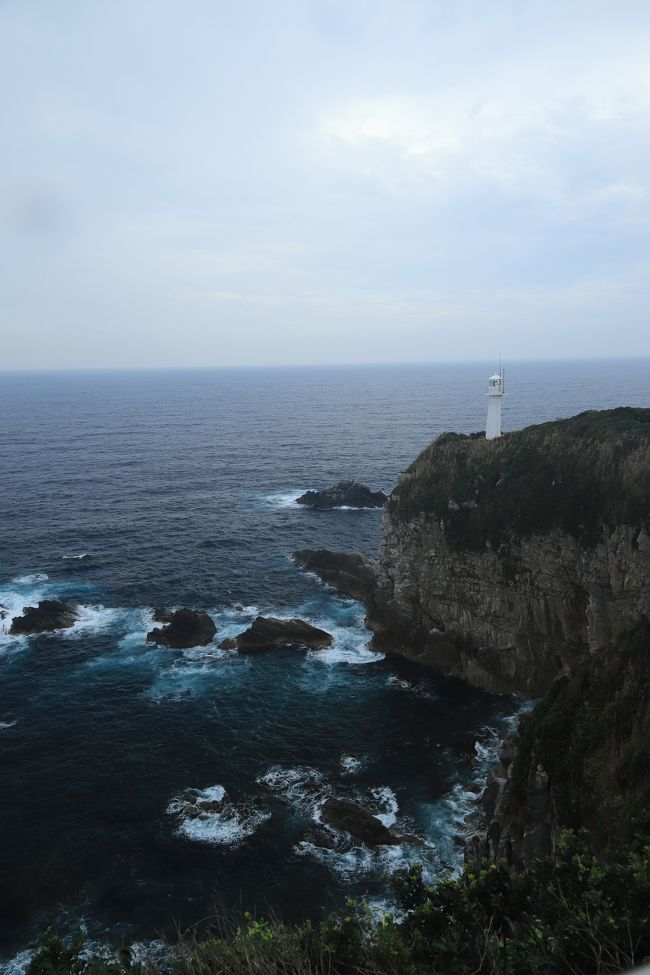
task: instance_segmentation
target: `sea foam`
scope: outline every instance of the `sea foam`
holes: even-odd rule
[[[219,804],[219,808],[212,810],[199,808],[198,814],[187,814],[192,805],[184,797],[175,797],[167,808],[167,814],[179,816],[178,834],[192,841],[222,846],[236,846],[253,834],[259,826],[270,818],[270,812],[255,808],[250,801],[234,804],[226,796],[225,790],[220,784],[192,793],[199,805],[202,801]]]

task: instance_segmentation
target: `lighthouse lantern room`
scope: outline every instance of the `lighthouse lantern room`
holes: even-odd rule
[[[488,407],[486,427],[486,439],[493,439],[501,437],[501,402],[502,398],[505,394],[505,376],[502,368],[500,374],[496,374],[490,377],[488,383]]]

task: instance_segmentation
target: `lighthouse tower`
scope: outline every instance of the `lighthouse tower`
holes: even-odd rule
[[[501,437],[501,402],[502,398],[505,394],[505,379],[503,369],[501,369],[500,374],[496,374],[490,377],[488,383],[488,408],[486,426],[486,439],[493,439]]]

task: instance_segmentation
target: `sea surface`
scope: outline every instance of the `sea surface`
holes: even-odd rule
[[[9,959],[50,922],[67,931],[80,924],[98,943],[151,942],[226,911],[270,910],[288,919],[321,914],[351,896],[364,896],[377,910],[391,902],[385,874],[419,861],[430,878],[460,867],[459,833],[474,796],[467,787],[482,781],[500,735],[521,702],[492,696],[368,649],[361,605],[333,594],[290,561],[293,550],[318,546],[376,554],[382,526],[380,510],[309,511],[295,504],[298,493],[352,477],[387,492],[419,451],[444,430],[471,432],[484,426],[489,365],[473,364],[317,368],[0,374],[0,602],[9,614],[0,625],[0,956]],[[505,430],[590,409],[650,404],[650,361],[512,363],[503,413]],[[352,797],[399,831],[424,841],[370,853],[340,839],[335,850],[321,850],[308,840],[326,796]],[[303,617],[334,634],[334,648],[319,652],[279,650],[251,657],[218,650],[218,641],[244,630],[257,614]],[[213,645],[183,652],[156,648],[145,639],[155,606],[207,608],[220,628]],[[48,596],[79,602],[82,618],[72,629],[55,635],[15,638],[7,634],[12,615]],[[190,820],[181,799],[188,790],[227,800],[223,810]]]

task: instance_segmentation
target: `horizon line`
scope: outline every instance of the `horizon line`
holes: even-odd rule
[[[97,373],[120,372],[152,372],[234,370],[259,369],[323,369],[366,367],[377,368],[402,366],[406,367],[455,365],[459,364],[476,365],[484,363],[488,365],[494,361],[491,357],[479,357],[475,358],[460,358],[420,360],[330,362],[282,363],[241,363],[201,365],[122,365],[100,366],[22,366],[6,368],[0,367],[0,375],[30,374],[39,373]],[[650,360],[650,352],[644,354],[581,356],[551,356],[529,357],[522,356],[505,359],[509,363],[603,362],[639,360]]]

